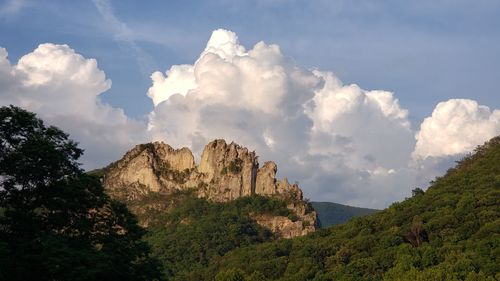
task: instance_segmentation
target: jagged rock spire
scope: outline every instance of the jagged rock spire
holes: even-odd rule
[[[123,158],[107,167],[103,182],[109,193],[117,199],[127,202],[135,200],[151,193],[170,194],[178,190],[192,189],[198,197],[206,198],[212,201],[223,202],[254,194],[282,199],[290,202],[289,207],[303,220],[307,220],[307,224],[300,222],[300,231],[289,231],[299,227],[287,225],[286,237],[300,235],[313,231],[316,224],[316,213],[307,212],[307,204],[303,201],[302,192],[298,186],[289,184],[287,178],[280,181],[276,180],[277,166],[274,162],[266,162],[260,169],[256,153],[233,142],[229,144],[223,139],[217,139],[206,145],[203,151],[199,165],[195,164],[193,154],[188,148],[174,149],[166,143],[158,142],[138,145],[125,154]],[[274,230],[276,222],[272,223],[267,219],[260,218],[259,221],[268,221]],[[286,225],[287,219],[280,218],[279,225]]]

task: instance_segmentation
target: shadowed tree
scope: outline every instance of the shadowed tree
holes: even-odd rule
[[[141,239],[145,231],[138,226],[136,220],[123,205],[110,199],[105,193],[100,181],[96,178],[83,174],[77,161],[83,152],[64,132],[55,127],[47,126],[34,114],[13,106],[0,108],[0,257],[0,280],[159,280],[156,262],[149,257],[149,248]]]
[[[417,216],[416,215],[413,219],[408,231],[405,237],[409,243],[410,242],[414,247],[419,247],[426,239],[426,233],[421,219]]]

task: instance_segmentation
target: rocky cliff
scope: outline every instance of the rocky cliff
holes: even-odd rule
[[[224,140],[215,140],[207,144],[202,154],[200,163],[196,166],[192,152],[188,148],[174,149],[167,144],[159,142],[138,145],[125,154],[123,158],[107,167],[103,179],[104,185],[110,195],[127,203],[132,203],[157,194],[169,195],[179,191],[190,190],[199,197],[218,202],[223,202],[254,194],[281,199],[286,201],[290,210],[297,216],[294,220],[287,217],[271,216],[259,216],[254,218],[258,223],[270,229],[282,237],[286,238],[303,235],[314,231],[317,224],[316,213],[303,198],[302,192],[296,184],[290,184],[286,178],[280,181],[276,179],[277,165],[272,162],[266,162],[260,169],[256,154],[234,143],[227,144]],[[169,209],[164,203],[157,205],[148,205],[149,209]],[[135,212],[141,212],[145,208],[130,208]]]

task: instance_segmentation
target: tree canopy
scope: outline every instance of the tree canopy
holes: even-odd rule
[[[0,107],[0,280],[154,280],[160,278],[156,261],[149,256],[149,248],[141,239],[145,231],[137,225],[136,219],[124,205],[110,199],[105,193],[100,181],[96,178],[84,174],[77,161],[83,152],[64,132],[53,126],[47,126],[34,114],[14,106]]]

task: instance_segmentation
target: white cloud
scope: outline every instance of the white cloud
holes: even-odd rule
[[[156,137],[178,145],[192,146],[193,136],[201,137],[207,140],[222,136],[259,149],[271,149],[266,144],[272,139],[277,146],[280,142],[276,133],[285,129],[283,136],[293,135],[297,131],[307,132],[296,127],[301,123],[292,124],[291,119],[306,118],[302,104],[314,95],[314,89],[321,81],[311,73],[297,67],[288,59],[284,58],[276,45],[268,45],[262,42],[256,44],[254,48],[248,51],[239,44],[234,33],[218,29],[213,34],[203,52],[194,65],[173,66],[167,73],[166,77],[159,73],[152,74],[153,84],[148,93],[156,105],[155,111],[150,116],[150,128]],[[289,121],[288,127],[280,126]]]
[[[385,169],[392,169],[400,167],[408,163],[410,153],[414,144],[410,127],[407,110],[401,108],[392,93],[384,91],[366,91],[355,85],[344,85],[331,73],[322,73],[315,70],[315,74],[325,80],[324,86],[317,91],[312,101],[311,108],[307,110],[308,115],[313,121],[314,126],[311,131],[311,146],[310,153],[324,155],[331,154],[344,155],[345,164],[350,167],[368,170],[384,168]],[[400,152],[394,155],[393,151]]]
[[[500,134],[500,110],[495,110],[491,111],[487,106],[479,105],[475,100],[461,99],[452,99],[445,102],[438,103],[431,116],[426,118],[422,123],[419,131],[416,135],[417,142],[415,150],[413,154],[414,158],[440,157],[461,154],[469,152],[478,145],[495,136]]]
[[[35,112],[48,123],[55,125],[70,133],[71,137],[81,143],[81,147],[86,150],[83,160],[86,168],[93,168],[102,166],[119,157],[127,149],[134,144],[149,139],[145,134],[145,124],[128,118],[123,111],[100,102],[99,95],[111,88],[111,81],[105,77],[105,73],[98,68],[96,60],[85,58],[66,45],[48,44],[40,44],[34,51],[21,57],[16,65],[11,65],[7,58],[7,51],[0,47],[0,80],[2,84],[0,91],[0,105],[14,104]]]
[[[196,85],[193,66],[189,65],[173,65],[170,70],[166,72],[166,77],[161,72],[157,71],[152,74],[151,78],[153,82],[153,86],[148,90],[148,96],[152,99],[155,106],[157,106],[159,103],[168,99],[175,94],[180,94],[185,96],[189,90],[194,89]]]
[[[350,202],[362,203],[368,188],[379,194],[369,205],[381,206],[399,198],[408,190],[397,186],[374,188],[375,181],[380,179],[400,178],[398,171],[407,165],[415,143],[408,119],[408,111],[402,108],[392,93],[384,91],[366,91],[355,85],[344,85],[331,73],[304,69],[282,54],[278,46],[260,42],[248,50],[239,44],[237,36],[232,32],[224,30],[215,30],[205,49],[193,65],[174,65],[165,74],[156,71],[152,76],[153,84],[148,92],[155,105],[155,110],[150,114],[149,128],[154,138],[179,146],[189,146],[199,153],[204,144],[214,138],[222,138],[235,141],[257,151],[261,158],[278,162],[281,174],[302,182],[307,194],[315,199],[327,187],[336,190],[341,196],[330,200],[345,201],[350,196]]]
[[[365,90],[354,84],[345,85],[331,72],[304,69],[282,54],[279,46],[260,42],[248,50],[241,45],[233,32],[220,29],[214,31],[204,50],[193,64],[173,65],[166,73],[156,72],[152,75],[153,83],[147,94],[156,106],[149,117],[149,129],[154,139],[165,141],[175,146],[189,146],[198,154],[205,143],[215,138],[222,138],[239,143],[257,151],[262,160],[275,160],[278,164],[281,175],[290,177],[291,181],[299,181],[306,194],[316,200],[328,200],[365,206],[382,207],[410,195],[414,186],[425,187],[433,177],[444,171],[460,153],[467,151],[498,133],[498,111],[491,112],[471,101],[461,102],[454,106],[439,104],[432,117],[425,120],[417,139],[408,118],[408,111],[402,107],[393,93],[380,90]],[[413,158],[411,154],[432,156],[445,155],[449,157]],[[444,136],[441,143],[438,133]]]
[[[127,117],[121,109],[102,103],[99,96],[111,87],[111,82],[93,59],[85,58],[66,45],[43,44],[13,65],[8,61],[6,49],[0,49],[0,105],[15,104],[36,112],[49,123],[57,125],[66,131],[86,149],[84,161],[88,168],[102,166],[121,157],[122,153],[137,143],[152,140],[163,140],[175,147],[189,146],[199,154],[206,143],[215,138],[224,138],[256,150],[262,162],[272,160],[277,162],[281,176],[288,176],[292,182],[298,180],[306,195],[315,200],[325,200],[370,207],[383,207],[410,194],[414,186],[425,187],[428,181],[450,166],[459,154],[467,152],[500,132],[500,111],[481,106],[471,100],[452,100],[438,104],[432,115],[424,120],[417,135],[409,122],[407,110],[401,106],[394,93],[381,90],[365,90],[355,84],[345,85],[331,72],[305,69],[281,53],[280,46],[259,42],[249,49],[242,46],[233,32],[220,29],[215,31],[197,60],[193,64],[175,65],[165,72],[155,72],[151,75],[152,84],[147,93],[155,107],[148,117],[148,124]]]

